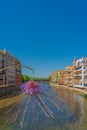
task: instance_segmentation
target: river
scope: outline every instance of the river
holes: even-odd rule
[[[84,99],[82,96],[75,92],[71,90],[66,90],[62,88],[57,88],[59,89],[53,88],[52,89],[49,85],[43,84],[42,85],[47,93],[52,96],[49,96],[49,98],[55,102],[58,103],[61,109],[61,110],[56,109],[54,103],[49,103],[47,99],[45,98],[44,100],[46,104],[54,114],[54,119],[53,119],[46,117],[40,107],[38,105],[37,111],[33,112],[31,103],[28,107],[28,111],[27,109],[26,114],[24,122],[24,127],[22,128],[20,127],[20,123],[19,123],[22,117],[21,116],[23,112],[24,111],[20,111],[20,113],[18,117],[14,123],[8,124],[7,125],[6,120],[12,116],[12,113],[7,114],[7,113],[12,107],[13,106],[17,103],[18,103],[19,99],[20,99],[21,95],[5,99],[1,100],[0,101],[0,130],[87,130],[87,99]],[[37,115],[37,120],[35,117],[34,119],[34,114]],[[25,107],[25,105],[23,105],[21,109],[24,109]],[[34,126],[36,127],[33,127]]]

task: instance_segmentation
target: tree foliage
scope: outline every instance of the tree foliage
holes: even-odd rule
[[[23,74],[22,77],[22,82],[25,82],[30,80],[37,81],[49,81],[50,79],[50,77],[46,78],[33,77],[29,77],[29,76]]]
[[[22,82],[25,82],[30,80],[30,77],[26,75],[22,75]]]

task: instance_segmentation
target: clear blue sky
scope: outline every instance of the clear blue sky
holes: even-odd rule
[[[21,60],[22,64],[30,66],[34,68],[36,73],[36,76],[45,77],[49,76],[54,70],[59,69],[63,69],[68,65],[72,65],[74,58],[79,58],[83,56],[87,56],[87,2],[83,0],[3,0],[1,1],[0,2],[0,49],[6,48],[8,52],[19,58]],[[22,71],[27,74],[29,73],[30,74],[31,73],[26,70]]]

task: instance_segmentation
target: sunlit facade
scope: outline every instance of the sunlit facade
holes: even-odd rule
[[[73,87],[73,83],[74,75],[74,67],[73,66],[70,66],[66,67],[65,71],[66,69],[66,73],[65,84],[70,87]]]
[[[55,72],[50,75],[50,80],[51,82],[55,82],[60,85],[64,85],[66,76],[66,71],[64,70],[56,70]],[[57,77],[58,77],[58,78],[57,79]]]
[[[86,58],[82,58],[75,60],[74,61],[74,85],[72,86],[77,87],[83,88],[87,87],[87,56]]]

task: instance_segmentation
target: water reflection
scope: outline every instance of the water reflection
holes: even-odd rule
[[[43,114],[41,110],[37,105],[36,108],[36,115],[37,119],[36,122],[36,126],[37,130],[70,130],[87,130],[87,100],[85,99],[77,93],[74,92],[70,90],[65,90],[61,88],[59,89],[52,89],[48,86],[44,85],[44,86],[49,94],[49,95],[53,95],[51,97],[54,101],[58,102],[58,103],[61,107],[63,112],[56,110],[55,106],[50,103],[48,105],[48,101],[46,99],[46,103],[54,113],[55,117],[55,119],[48,118],[45,116]],[[21,118],[21,112],[17,120],[14,124],[10,124],[10,125],[5,124],[5,120],[9,117],[10,117],[12,113],[11,112],[8,116],[5,112],[9,110],[13,105],[9,105],[3,108],[0,108],[0,130],[21,130],[20,125],[19,126],[19,121]],[[28,112],[25,118],[26,118],[25,125],[24,123],[25,127],[22,130],[33,130],[32,123],[33,117],[32,115],[33,111],[31,107],[32,105],[31,103],[28,108]],[[1,107],[2,103],[0,100],[0,105]],[[54,98],[54,95],[56,95],[56,98]],[[19,100],[19,97],[18,98]]]
[[[66,104],[64,110],[68,110],[68,112],[65,117],[68,118],[64,121],[67,122],[63,125],[68,127],[67,128],[67,129],[69,128],[71,130],[75,130],[73,129],[80,130],[86,130],[87,128],[87,115],[86,117],[87,113],[87,104],[86,106],[87,102],[87,99],[85,99],[80,95],[79,94],[74,92],[70,90],[66,90],[62,88],[58,88],[60,89],[55,89],[55,91],[59,91],[58,92],[57,96],[65,102],[66,102]],[[65,126],[64,129],[62,126],[62,130],[63,129],[65,130]],[[69,114],[69,118],[68,116]]]

